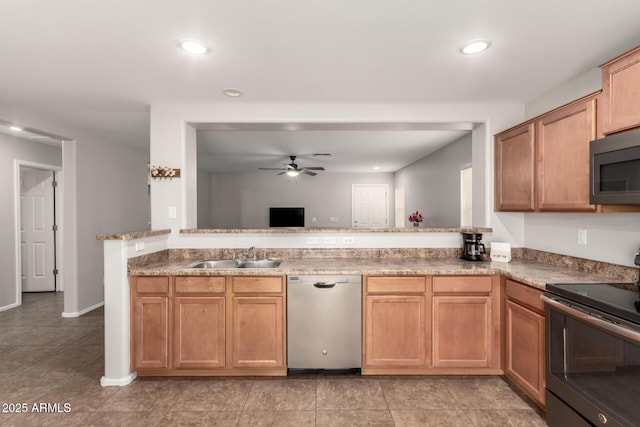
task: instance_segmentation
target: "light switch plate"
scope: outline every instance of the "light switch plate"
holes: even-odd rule
[[[310,245],[315,245],[319,244],[319,242],[318,237],[307,237],[307,244]]]
[[[141,251],[145,249],[145,243],[143,242],[136,242],[135,245],[135,251],[137,252]]]
[[[168,218],[171,219],[176,219],[177,217],[177,208],[174,206],[170,206],[168,209]]]

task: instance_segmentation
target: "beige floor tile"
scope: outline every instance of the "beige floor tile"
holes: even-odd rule
[[[147,427],[159,426],[166,413],[154,411],[148,412],[142,411],[144,412],[106,412],[100,413],[98,412],[90,413],[86,420],[86,426],[105,427],[138,427],[136,426]]]
[[[465,412],[475,427],[483,427],[506,426],[515,427],[541,427],[547,425],[544,419],[539,416],[536,412],[531,409],[485,409],[481,410],[469,410]]]
[[[451,393],[459,403],[463,409],[529,409],[529,405],[517,395],[501,377],[477,377],[475,378],[465,378],[451,381],[448,386]]]
[[[360,378],[349,377],[344,379],[336,378],[327,379],[319,378],[317,381],[317,410],[353,410],[376,409],[388,409],[382,388],[376,379]]]
[[[252,379],[240,379],[210,379],[198,381],[192,381],[186,386],[184,391],[171,409],[173,411],[211,411],[220,410],[227,411],[236,410],[241,411],[244,407],[254,382]]]
[[[73,427],[88,426],[87,421],[91,414],[78,412],[79,413],[35,413],[17,414],[6,423],[1,426],[8,426],[25,427],[29,426],[48,427]]]
[[[336,427],[375,426],[394,426],[389,410],[341,410],[339,411],[317,411],[316,418],[316,426],[321,427]]]
[[[429,377],[417,378],[394,378],[387,380],[381,379],[380,382],[390,409],[395,410],[403,409],[407,410],[424,409],[460,409],[460,406],[454,397],[449,391],[446,380],[439,378],[433,378]]]
[[[239,419],[238,427],[294,427],[315,426],[315,411],[244,411]]]
[[[316,380],[310,380],[264,379],[266,380],[255,381],[252,388],[245,406],[245,410],[295,410],[299,411],[304,410],[316,410]]]
[[[147,380],[138,379],[128,386],[119,387],[115,394],[110,398],[97,410],[101,412],[126,411],[169,411],[185,390],[184,382],[169,379]]]
[[[166,414],[159,424],[161,426],[208,426],[233,427],[237,425],[240,417],[241,411],[221,411],[209,412],[201,411],[179,412],[173,412],[173,411]]]
[[[2,346],[0,353],[0,373],[11,373],[20,372],[26,369],[31,365],[43,359],[47,358],[54,353],[60,350],[60,348],[56,346],[13,345]]]
[[[430,427],[434,426],[445,427],[468,427],[471,423],[470,419],[466,416],[464,411],[460,410],[392,410],[391,414],[396,427],[412,427],[419,426]]]

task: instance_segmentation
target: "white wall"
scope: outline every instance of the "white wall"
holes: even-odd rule
[[[418,210],[425,216],[424,221],[424,226],[438,227],[459,226],[461,206],[460,197],[460,171],[462,167],[472,163],[472,138],[471,133],[395,173],[395,183],[396,189],[403,189],[405,196],[405,216]],[[404,225],[409,225],[406,217]]]
[[[62,165],[62,151],[61,147],[52,146],[0,133],[0,206],[4,207],[0,211],[0,239],[3,243],[0,247],[0,308],[15,304],[17,300],[16,289],[15,265],[16,261],[16,255],[14,249],[14,243],[16,238],[15,231],[14,199],[15,195],[14,180],[14,159],[57,166]]]
[[[101,305],[103,300],[103,244],[96,240],[96,234],[148,228],[149,216],[149,207],[147,190],[146,167],[148,156],[146,150],[135,148],[109,140],[93,132],[38,111],[17,106],[11,106],[0,103],[0,117],[5,120],[73,139],[63,144],[62,157],[64,180],[63,234],[64,248],[62,274],[65,290],[65,315],[74,316]],[[0,287],[8,286],[8,282],[2,281]]]
[[[256,172],[240,174],[220,174],[210,173],[208,185],[210,189],[210,211],[207,217],[198,217],[198,227],[202,228],[201,223],[216,228],[267,228],[269,224],[269,207],[305,207],[305,227],[351,227],[351,196],[352,184],[387,184],[389,189],[389,224],[394,224],[393,196],[394,178],[392,173],[319,173],[314,177],[303,175],[296,179],[278,175],[274,172]],[[331,217],[339,219],[337,223],[330,222]],[[313,217],[318,220],[314,223],[310,222]],[[200,215],[201,199],[198,203]]]

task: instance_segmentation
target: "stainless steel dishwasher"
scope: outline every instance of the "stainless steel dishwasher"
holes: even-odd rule
[[[311,370],[352,370],[361,368],[362,353],[361,349],[362,319],[362,279],[360,275],[296,275],[287,277],[287,337],[288,367],[291,372]]]

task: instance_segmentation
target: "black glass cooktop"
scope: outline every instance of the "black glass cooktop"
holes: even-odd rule
[[[633,323],[640,324],[640,295],[637,284],[632,283],[560,283],[556,284],[547,284],[546,288],[548,292],[555,294],[615,316],[619,317]]]

